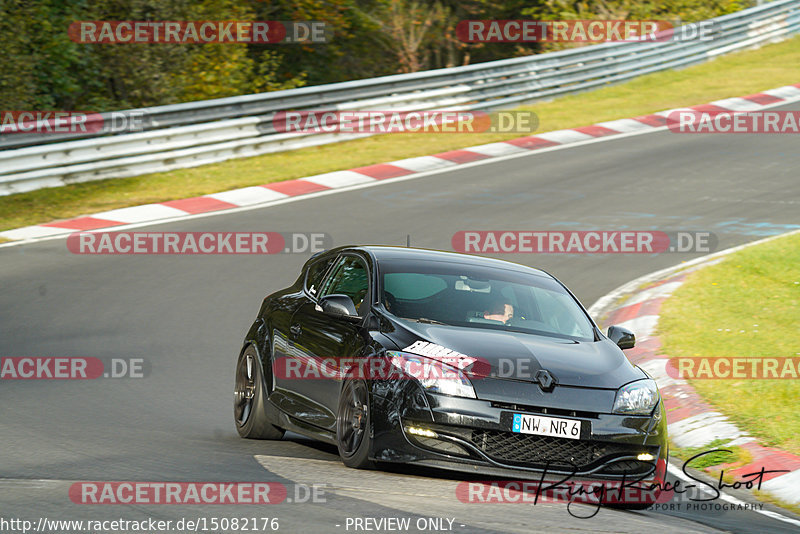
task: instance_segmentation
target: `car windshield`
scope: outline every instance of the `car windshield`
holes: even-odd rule
[[[490,268],[438,261],[394,262],[380,265],[381,286],[381,301],[389,312],[398,318],[416,322],[522,332],[581,341],[595,340],[593,325],[573,297],[556,281],[548,277],[505,269]]]

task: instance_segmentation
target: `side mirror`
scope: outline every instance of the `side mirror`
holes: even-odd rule
[[[318,301],[323,313],[332,317],[341,318],[353,321],[357,321],[361,319],[359,316],[354,304],[349,296],[341,294],[331,294],[323,297]]]
[[[608,337],[620,347],[620,349],[626,349],[633,348],[635,344],[635,337],[634,333],[624,327],[616,326],[610,326],[608,329]]]

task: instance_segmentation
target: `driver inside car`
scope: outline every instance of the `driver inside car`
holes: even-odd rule
[[[514,314],[513,305],[501,299],[498,299],[493,301],[483,315],[484,319],[496,321],[506,324],[513,318]]]

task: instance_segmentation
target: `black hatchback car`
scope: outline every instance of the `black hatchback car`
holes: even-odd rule
[[[267,296],[245,339],[236,367],[235,416],[238,433],[246,438],[281,439],[286,429],[336,445],[345,465],[361,469],[382,462],[410,463],[496,475],[531,477],[543,472],[612,480],[624,477],[663,481],[668,451],[665,411],[655,382],[625,357],[621,349],[633,347],[634,335],[623,328],[610,327],[606,337],[571,292],[554,277],[540,270],[500,260],[448,252],[384,246],[353,246],[334,249],[311,257],[292,286]]]

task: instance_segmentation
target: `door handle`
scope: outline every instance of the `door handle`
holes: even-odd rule
[[[290,330],[291,335],[296,338],[297,337],[299,337],[302,332],[302,328],[300,324],[298,323],[294,323],[296,324],[291,325]]]

